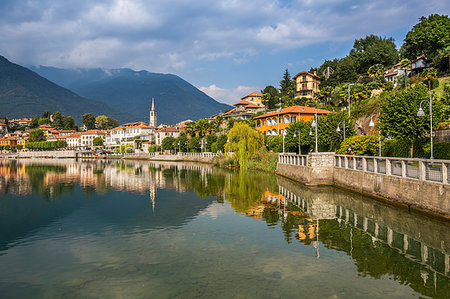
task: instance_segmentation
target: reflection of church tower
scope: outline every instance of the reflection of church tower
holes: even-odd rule
[[[152,98],[152,107],[150,111],[149,124],[150,127],[156,127],[157,125],[157,116],[154,103],[154,98]]]
[[[156,183],[154,175],[153,176],[151,172],[150,174],[150,182],[149,187],[150,199],[152,203],[152,210],[154,215],[155,206],[156,204],[157,188],[157,183]]]

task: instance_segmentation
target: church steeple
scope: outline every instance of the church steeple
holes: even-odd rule
[[[149,124],[150,127],[156,127],[157,125],[157,116],[155,107],[154,98],[152,98],[152,106],[150,111]]]

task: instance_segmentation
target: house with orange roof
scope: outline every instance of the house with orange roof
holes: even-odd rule
[[[147,124],[143,122],[137,122],[133,123],[128,123],[115,128],[111,129],[109,134],[105,137],[106,143],[105,142],[106,147],[111,148],[119,147],[123,143],[129,143],[137,138],[143,141],[150,141],[154,135],[156,129],[155,127],[151,127]]]
[[[257,130],[261,131],[265,135],[270,136],[279,135],[283,134],[284,130],[292,124],[300,120],[307,122],[309,122],[313,120],[315,114],[317,113],[318,116],[327,115],[331,111],[311,107],[299,106],[292,106],[280,110],[271,112],[255,117],[254,118]]]
[[[101,139],[105,140],[106,131],[95,129],[91,130],[90,130],[81,133],[81,147],[85,149],[91,149],[93,146],[93,140],[98,137],[103,138]]]
[[[168,127],[158,128],[155,133],[155,143],[157,146],[161,146],[162,145],[162,141],[167,137],[170,137],[177,138],[182,130],[177,126],[172,126]]]
[[[250,103],[253,104],[257,105],[261,107],[264,107],[264,105],[262,102],[262,93],[256,91],[252,93],[241,98],[241,101],[245,101]]]
[[[311,100],[314,96],[314,94],[320,91],[319,87],[320,81],[320,77],[315,73],[311,73],[306,71],[302,71],[293,77],[293,80],[295,80],[296,86],[295,94],[295,98],[302,98],[304,97]]]
[[[245,100],[242,100],[233,105],[236,107],[224,113],[223,116],[225,118],[232,118],[245,120],[249,120],[255,113],[266,110],[265,109],[265,107]]]
[[[59,130],[56,129],[49,125],[45,124],[44,125],[40,125],[39,128],[43,131],[45,136],[47,137],[51,135],[59,135]]]
[[[75,133],[68,136],[67,136],[66,140],[68,148],[72,149],[76,149],[81,147],[81,133]]]

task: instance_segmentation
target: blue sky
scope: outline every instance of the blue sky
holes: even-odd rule
[[[69,68],[87,68],[92,67],[115,68],[127,67],[137,70],[177,74],[219,101],[233,103],[246,94],[263,88],[267,85],[278,85],[285,68],[292,74],[318,66],[326,59],[345,56],[353,45],[354,40],[372,34],[395,38],[397,45],[401,45],[406,33],[417,23],[420,17],[435,13],[448,15],[450,11],[450,1],[438,0],[372,0],[368,1],[332,0],[236,0],[222,1],[200,0],[96,0],[1,0],[0,5],[0,54],[14,62],[23,65],[42,65]]]

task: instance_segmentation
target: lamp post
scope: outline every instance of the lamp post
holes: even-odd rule
[[[344,141],[346,137],[345,121],[341,121],[343,122],[339,122],[337,126],[336,132],[340,132],[340,126],[342,123],[343,127],[343,137]]]
[[[313,121],[311,125],[311,127],[315,128],[315,151],[317,154],[318,150],[318,130],[317,113],[317,109],[316,107],[315,115]],[[312,132],[310,130],[310,136]]]
[[[351,117],[350,112],[351,105],[350,96],[350,86],[353,86],[354,84],[355,83],[350,83],[348,86],[348,115],[350,120],[350,115]]]
[[[299,146],[298,144],[299,155],[301,155],[301,138],[300,134],[301,130],[299,126],[298,135],[298,142]],[[297,137],[295,132],[294,134],[294,138]]]
[[[380,131],[378,131],[378,135],[379,151],[379,157],[381,157],[381,136]],[[369,127],[374,127],[375,125],[372,117],[369,123]]]
[[[422,104],[423,102],[427,102],[429,103],[430,115],[430,145],[431,145],[430,149],[431,149],[430,159],[433,159],[433,137],[432,118],[432,104],[431,91],[430,93],[430,100],[423,100],[420,102],[420,106],[418,112],[417,111],[417,116],[425,116],[425,114],[422,108]]]

